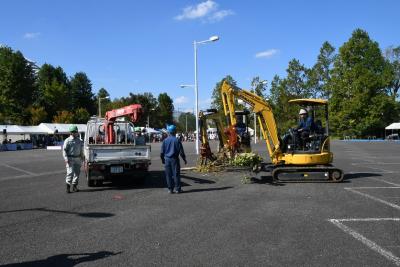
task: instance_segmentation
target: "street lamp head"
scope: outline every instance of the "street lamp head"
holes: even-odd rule
[[[194,85],[182,84],[180,86],[181,88],[194,87]]]
[[[219,36],[212,36],[209,38],[209,42],[210,41],[214,42],[219,40]]]

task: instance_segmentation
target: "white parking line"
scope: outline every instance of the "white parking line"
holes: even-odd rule
[[[46,172],[35,174],[27,175],[29,174],[20,175],[16,176],[0,177],[0,182],[3,181],[15,179],[29,178],[32,177],[38,177],[46,175],[50,175],[57,174],[65,173],[67,171],[63,170],[57,170],[59,171]]]
[[[363,193],[356,190],[357,189],[374,189],[374,188],[378,189],[383,187],[376,187],[363,188],[359,188],[355,187],[356,188],[343,188],[345,189],[357,194],[358,194],[371,199],[389,206],[396,209],[400,210],[400,206],[376,197],[368,194],[367,193]],[[384,187],[385,188],[398,188],[396,187]]]
[[[29,175],[34,175],[36,174],[28,171],[26,171],[24,170],[7,164],[2,163],[4,164],[0,164],[3,166],[19,171],[25,173]]]
[[[400,187],[400,184],[395,184],[397,183],[390,182],[386,180],[381,179],[374,177],[369,177],[370,179],[381,182],[391,185],[398,187]]]
[[[397,173],[397,172],[384,169],[380,168],[373,167],[369,166],[363,166],[363,167],[375,170],[381,171],[382,173],[389,174]],[[370,163],[351,163],[351,165],[356,166],[368,164],[372,164]]]
[[[349,221],[384,221],[400,221],[400,218],[367,218],[363,219],[330,219],[329,221],[345,232],[364,244],[371,249],[377,252],[381,255],[383,256],[394,263],[395,265],[400,266],[400,258],[396,256],[389,251],[386,250],[374,242],[368,239],[362,235],[358,233],[342,223],[340,222]]]

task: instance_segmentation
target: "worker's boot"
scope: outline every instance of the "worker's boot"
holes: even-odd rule
[[[66,192],[68,193],[72,192],[70,190],[70,185],[68,184],[66,184]]]
[[[79,189],[78,189],[76,184],[74,184],[73,187],[73,192],[79,192]]]

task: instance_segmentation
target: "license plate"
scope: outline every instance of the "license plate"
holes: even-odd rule
[[[110,172],[113,173],[123,173],[123,166],[111,166]]]

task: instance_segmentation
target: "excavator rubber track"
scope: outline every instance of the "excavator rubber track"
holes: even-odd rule
[[[286,182],[343,182],[344,174],[342,170],[332,166],[320,165],[322,166],[301,166],[303,167],[295,166],[278,166],[274,168],[271,172],[273,181]],[[296,177],[293,179],[283,179],[282,175],[293,175]],[[311,177],[320,173],[321,177],[316,179]]]

